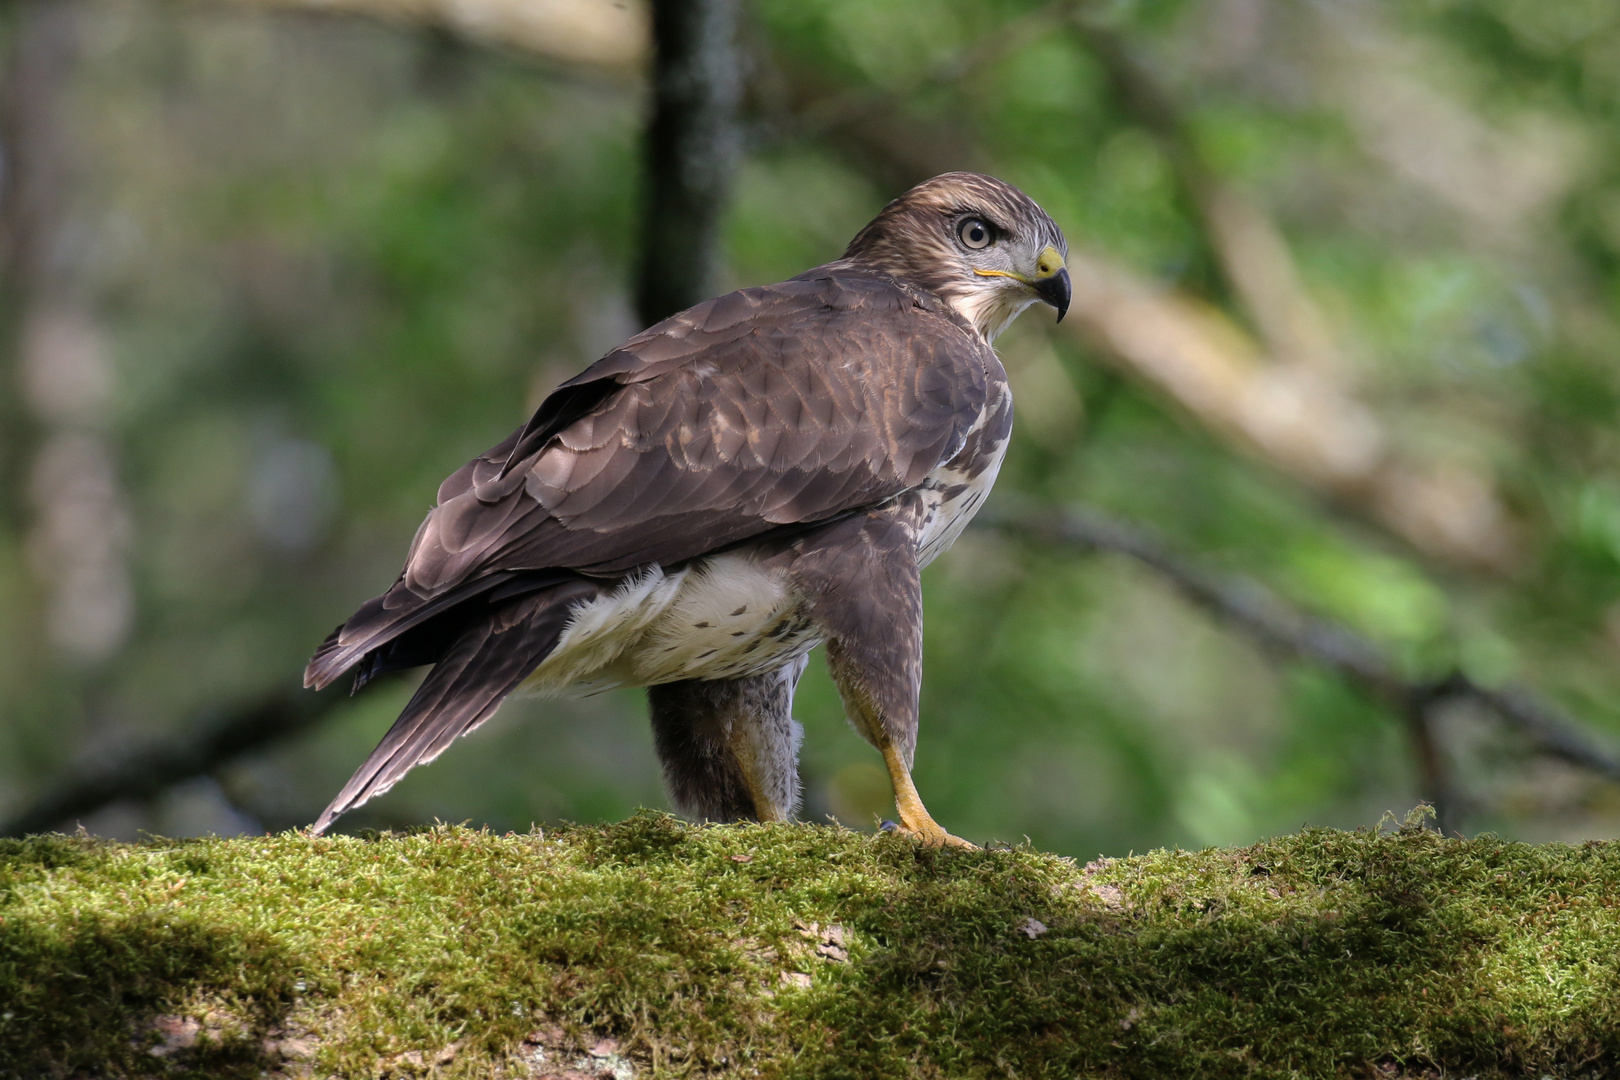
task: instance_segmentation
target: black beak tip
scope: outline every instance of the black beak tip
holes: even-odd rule
[[[1048,278],[1041,280],[1036,287],[1038,295],[1046,302],[1052,305],[1057,310],[1057,322],[1061,322],[1069,308],[1072,292],[1072,285],[1069,271],[1065,268]]]

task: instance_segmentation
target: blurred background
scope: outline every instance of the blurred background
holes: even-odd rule
[[[705,122],[738,152],[715,155],[713,261],[693,270],[695,294],[781,279],[830,259],[889,198],[934,172],[978,168],[1023,187],[1064,227],[1074,253],[1075,306],[1062,326],[1033,309],[999,342],[1019,405],[1014,441],[985,520],[926,573],[927,655],[917,783],[933,814],[955,833],[1078,854],[1246,842],[1308,823],[1356,827],[1434,799],[1448,830],[1574,841],[1620,831],[1620,509],[1620,7],[1602,0],[1187,0],[1167,3],[940,0],[682,0],[726,31],[695,58],[722,108]],[[681,58],[633,0],[13,0],[0,15],[0,813],[15,828],[84,828],[108,836],[254,831],[307,824],[372,748],[415,682],[395,678],[354,698],[297,689],[305,658],[332,627],[390,583],[441,478],[518,426],[546,392],[644,324],[637,268],[657,265],[658,158],[644,150],[659,64]],[[470,820],[503,829],[666,806],[639,690],[578,701],[518,703],[339,828]],[[807,817],[866,829],[893,812],[880,759],[846,724],[818,651],[799,695]]]

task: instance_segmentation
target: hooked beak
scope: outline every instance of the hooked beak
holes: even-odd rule
[[[1062,254],[1054,247],[1049,245],[1043,249],[1037,260],[1035,278],[1030,283],[1039,297],[1057,310],[1057,321],[1061,322],[1069,307],[1071,296],[1071,279]]]
[[[1051,275],[1037,278],[1032,284],[1039,298],[1053,306],[1057,312],[1057,321],[1061,322],[1069,307],[1072,293],[1072,286],[1069,272],[1066,267],[1059,269]]]
[[[1047,246],[1038,257],[1034,277],[1011,271],[975,268],[973,272],[978,275],[988,277],[1006,277],[1015,280],[1032,289],[1039,298],[1052,305],[1057,311],[1057,321],[1061,322],[1069,307],[1071,296],[1071,279],[1063,257],[1054,246]]]

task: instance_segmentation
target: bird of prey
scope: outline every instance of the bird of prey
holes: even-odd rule
[[[1049,216],[1023,192],[989,176],[958,171],[923,182],[887,205],[836,260],[778,284],[744,289],[703,302],[638,334],[556,389],[518,431],[444,480],[393,587],[365,604],[321,645],[306,669],[305,684],[319,689],[354,668],[356,690],[385,671],[434,665],[396,722],[313,827],[317,834],[485,721],[513,691],[576,695],[624,685],[648,687],[655,744],[673,801],[683,813],[715,821],[787,819],[798,806],[798,730],[791,701],[810,649],[822,642],[851,724],[881,752],[892,780],[901,830],[930,845],[961,844],[929,816],[909,776],[918,729],[922,649],[920,570],[952,544],[991,489],[1009,439],[1013,402],[992,340],[1033,301],[1051,303],[1060,320],[1071,298],[1064,237]]]

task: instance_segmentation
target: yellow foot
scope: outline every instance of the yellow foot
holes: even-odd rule
[[[882,823],[883,831],[893,832],[910,837],[926,847],[949,847],[971,850],[978,850],[978,846],[969,841],[950,834],[930,819],[925,824],[918,827],[908,827],[888,821]]]
[[[976,849],[976,845],[948,833],[935,822],[922,803],[910,776],[909,768],[898,748],[891,743],[885,743],[881,747],[894,789],[897,810],[901,821],[896,830],[913,838],[927,847],[949,847]]]

